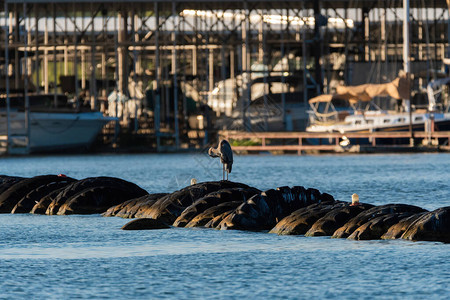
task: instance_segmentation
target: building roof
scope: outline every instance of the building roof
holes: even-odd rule
[[[226,1],[222,0],[175,0],[176,3],[183,6],[183,8],[189,8],[194,9],[207,6],[211,9],[224,9],[243,8],[246,4],[250,8],[264,8],[268,9],[291,8],[302,8],[303,6],[311,8],[315,1],[309,0],[285,0],[281,1],[265,0],[230,0]],[[17,4],[27,3],[32,4],[38,3],[45,4],[49,4],[54,3],[75,5],[96,3],[113,4],[125,4],[128,6],[135,4],[153,6],[156,1],[161,7],[172,5],[172,0],[161,0],[157,1],[147,0],[132,0],[128,1],[118,0],[0,0],[1,5],[0,10],[3,10],[4,3]],[[371,0],[350,0],[346,1],[340,0],[320,0],[322,8],[383,8],[387,1]],[[431,9],[435,4],[437,8],[447,8],[447,4],[445,0],[424,1],[422,0],[410,0],[410,7],[415,8],[419,8],[425,6]],[[403,0],[393,0],[389,2],[389,7],[403,7]]]

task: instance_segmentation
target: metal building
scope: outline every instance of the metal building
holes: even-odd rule
[[[10,91],[23,89],[27,93],[59,94],[65,92],[90,103],[91,108],[104,108],[111,104],[111,97],[141,100],[140,105],[150,112],[147,128],[138,122],[136,105],[133,120],[121,120],[136,132],[140,131],[155,137],[155,147],[161,147],[161,139],[171,139],[174,147],[179,148],[192,136],[192,127],[200,131],[211,124],[209,109],[215,105],[215,115],[224,119],[220,126],[243,130],[270,130],[268,123],[273,114],[278,117],[283,130],[297,130],[303,126],[292,121],[292,111],[299,105],[305,106],[308,98],[314,95],[332,91],[336,84],[359,84],[365,82],[386,82],[392,79],[402,67],[402,12],[403,0],[382,1],[364,0],[342,1],[327,0],[315,1],[268,1],[264,0],[230,1],[119,1],[83,0],[73,1],[1,0],[0,87],[6,102]],[[410,0],[410,55],[412,72],[418,75],[417,84],[419,88],[445,70],[441,60],[448,55],[449,16],[446,2],[442,0]],[[264,87],[258,100],[252,86],[259,83]],[[225,93],[220,92],[219,85],[225,86],[227,81],[231,89]],[[279,83],[278,98],[272,96],[272,89],[277,89],[275,82]],[[251,123],[254,115],[262,116],[259,123]],[[252,105],[254,99],[262,104],[255,109]],[[215,104],[211,95],[216,88]],[[207,139],[207,134],[196,137]]]

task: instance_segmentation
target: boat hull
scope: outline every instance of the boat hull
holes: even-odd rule
[[[100,112],[64,113],[52,113],[30,112],[30,125],[29,148],[29,152],[56,152],[71,149],[88,149],[92,144],[104,125],[116,118],[106,117]],[[25,114],[22,112],[10,112],[10,139],[12,147],[20,147],[26,146],[26,137]],[[2,112],[0,119],[0,135],[6,135],[6,113]]]

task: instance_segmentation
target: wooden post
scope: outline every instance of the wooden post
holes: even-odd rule
[[[123,95],[125,94],[127,82],[126,65],[126,48],[124,44],[126,41],[127,19],[127,15],[126,11],[119,11],[118,16],[118,56],[118,72],[119,92]]]
[[[76,105],[78,109],[80,105],[79,93],[78,76],[78,72],[77,68],[78,64],[78,58],[77,60],[78,55],[78,51],[77,47],[78,43],[77,36],[77,29],[75,28],[74,27],[73,34],[74,49],[73,54],[74,55],[73,62],[73,66],[75,91]],[[76,13],[75,2],[73,2],[73,14],[75,17]]]
[[[386,30],[386,24],[387,26],[386,17],[386,9],[384,8],[383,12],[382,12],[380,20],[381,32],[381,41],[383,44],[384,45],[380,45],[381,51],[381,59],[382,61],[386,61],[387,57],[387,49]],[[420,26],[419,29],[420,31]]]
[[[97,97],[96,76],[96,71],[95,50],[96,45],[95,42],[96,41],[95,34],[95,27],[94,16],[92,16],[94,13],[92,1],[90,5],[91,11],[90,10],[91,16],[91,67],[90,72],[91,70],[90,83],[90,101],[91,109],[95,110],[96,109],[98,108]]]
[[[64,71],[64,75],[67,76],[68,74],[68,49],[69,41],[67,35],[67,19],[68,21],[67,14],[67,10],[65,7],[64,13],[65,13],[64,32]]]
[[[118,19],[120,16],[117,12],[116,8],[114,12],[117,13],[114,17],[114,34],[115,34],[114,38],[115,48],[114,46],[115,52],[115,60],[116,64],[115,69],[115,74],[114,78],[116,83],[116,94],[117,92],[115,103],[115,117],[119,118],[118,117],[119,112],[118,109],[119,97],[118,93],[119,89],[118,83],[119,77],[119,63],[118,65],[119,58],[118,45],[119,41],[118,30]],[[114,144],[116,144],[118,137],[120,129],[120,123],[119,119],[115,122],[114,133]],[[115,8],[117,7],[115,6],[113,7]]]
[[[154,89],[155,93],[154,119],[155,126],[154,124],[157,146],[157,151],[159,151],[161,142],[160,137],[160,117],[161,111],[160,104],[161,100],[160,89],[160,78],[161,74],[160,69],[159,34],[159,9],[158,2],[154,2],[155,23],[155,79],[154,83],[155,83]]]
[[[44,72],[43,76],[44,84],[44,93],[47,94],[49,93],[48,71],[48,24],[48,18],[46,15],[45,19],[44,32],[44,69],[43,67]]]
[[[322,93],[323,89],[322,71],[320,62],[322,50],[322,45],[319,20],[321,19],[320,16],[321,11],[320,8],[321,5],[319,0],[313,1],[314,14],[315,18],[314,33],[314,50],[315,72],[315,80],[320,93]]]
[[[68,74],[68,44],[69,42],[67,38],[65,38],[64,41],[65,46],[64,49],[64,75],[67,76]]]
[[[54,2],[52,5],[53,29],[53,32],[52,37],[54,45],[53,46],[53,73],[54,71],[53,81],[54,103],[55,109],[58,105],[57,100],[57,54],[56,47],[57,43],[56,38],[56,10]]]
[[[7,150],[9,153],[10,145],[10,98],[9,94],[10,90],[9,71],[9,31],[5,29],[5,38],[4,42],[5,52],[5,81],[6,103],[6,122],[7,142],[6,140],[7,146]],[[5,28],[6,26],[6,17],[9,13],[8,12],[8,5],[6,1],[4,1],[5,23]]]
[[[20,64],[19,51],[17,45],[20,41],[20,25],[19,14],[17,10],[17,6],[15,4],[14,9],[14,18],[15,26],[13,29],[14,33],[15,34],[10,37],[13,37],[13,41],[15,56],[14,72],[15,84],[16,90],[20,85]]]
[[[39,18],[38,5],[34,5],[35,23],[35,33],[34,31],[35,39],[35,49],[36,47],[35,54],[35,71],[36,75],[35,82],[37,90],[39,90],[40,84],[39,62],[39,25],[38,27]]]
[[[86,86],[85,87],[86,82],[85,73],[85,59],[86,61],[85,52],[85,42],[84,38],[81,38],[81,47],[82,45],[81,52],[81,86],[82,90],[85,90]],[[83,33],[85,29],[84,26],[84,8],[82,8],[81,19],[81,29]],[[80,35],[83,36],[83,34]]]
[[[282,69],[282,78],[281,76],[282,86],[281,102],[282,112],[282,118],[283,130],[286,130],[287,126],[286,121],[286,85],[285,87],[286,79],[284,75],[287,68],[290,72],[289,67],[289,61],[287,65],[283,64]],[[290,33],[288,32],[289,26],[289,22],[284,26],[286,27],[281,29],[281,36],[282,42],[280,48],[281,46],[281,60],[285,59],[286,54],[285,49],[285,44],[284,39],[285,41],[284,34],[286,29],[288,35]],[[289,20],[289,11],[290,10],[286,9],[286,19]],[[265,65],[270,65],[267,61],[267,55],[263,56],[266,60]],[[266,42],[264,38],[263,48],[264,46],[263,50],[265,51]],[[265,105],[267,105],[266,101],[267,101],[266,92],[265,95],[265,99],[264,97]],[[268,129],[267,126],[267,116],[265,119],[266,126],[266,130]],[[267,73],[264,78],[266,78],[271,73]],[[303,86],[304,90],[306,90],[306,86]],[[265,80],[266,84],[267,80]]]
[[[178,116],[179,118],[178,103],[178,95],[177,62],[177,33],[179,24],[175,23],[176,21],[175,15],[177,15],[176,10],[176,2],[172,0],[172,8],[173,28],[173,32],[172,36],[173,40],[173,59],[172,63],[173,73],[173,79],[174,111],[175,141],[176,149],[179,149],[180,145],[179,134],[179,121]]]
[[[208,67],[209,65],[208,74],[208,84],[209,82],[208,91],[211,92],[214,88],[214,51],[211,46],[211,48],[208,49]]]
[[[230,78],[232,82],[233,89],[232,94],[232,101],[231,103],[233,104],[236,103],[238,97],[237,93],[237,89],[235,79],[235,52],[234,45],[232,45],[230,51]],[[229,109],[227,110],[226,108],[225,113],[226,115],[231,116],[232,114],[232,104]]]
[[[369,43],[370,37],[370,27],[369,12],[369,8],[364,7],[363,10],[364,33],[364,61],[366,62],[370,61],[370,47]]]
[[[303,71],[302,69],[303,79],[303,101],[304,105],[307,105],[308,101],[308,89],[307,84],[308,86],[307,77],[307,64],[306,59],[307,53],[306,49],[307,45],[306,40],[307,35],[306,34],[306,28],[305,23],[302,27],[301,31],[302,41],[302,61],[303,61],[302,65]],[[307,11],[304,6],[304,2],[302,2],[303,17],[306,17],[307,13]]]
[[[25,63],[24,81],[24,85],[25,107],[25,118],[26,140],[26,153],[29,153],[30,149],[30,137],[31,131],[30,124],[30,102],[28,92],[28,68],[27,63]],[[27,61],[28,57],[28,41],[27,36],[29,35],[25,35],[24,49],[24,58],[25,62]],[[27,19],[26,13],[27,9],[26,8],[26,3],[23,3],[23,22],[25,23],[26,17]]]
[[[410,11],[410,5],[409,0],[403,0],[403,18],[404,16],[403,25],[403,54],[404,70],[409,79],[411,79],[410,56],[410,44],[409,46],[410,38],[410,27],[409,23]],[[412,127],[412,115],[410,97],[408,99],[404,99],[405,107],[408,111],[409,115],[409,122],[410,142],[410,146],[414,146],[414,139]],[[411,89],[408,90],[409,96],[411,96]]]
[[[300,155],[302,154],[302,146],[303,146],[302,142],[302,138],[300,135],[298,138],[298,144],[299,148],[297,154]]]
[[[198,53],[197,55],[198,49],[198,26],[197,15],[195,15],[194,18],[194,26],[193,31],[194,29],[194,35],[193,40],[194,46],[192,50],[192,73],[195,79],[195,76],[196,78],[198,71],[197,60]]]
[[[246,79],[244,83],[246,85],[245,89],[245,94],[244,99],[246,100],[244,106],[244,130],[247,131],[251,130],[251,123],[249,115],[247,114],[247,110],[250,105],[251,101],[251,84],[252,86],[251,77],[251,58],[250,39],[249,35],[251,34],[250,27],[250,11],[248,7],[248,2],[246,1],[244,2],[245,12],[245,21],[244,19],[245,29],[246,30],[242,29],[242,33],[246,35],[244,36],[245,46],[245,50],[244,48],[242,56],[245,57],[245,63],[244,65],[245,69]]]

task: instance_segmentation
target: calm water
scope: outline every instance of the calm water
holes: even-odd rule
[[[428,298],[447,299],[450,294],[450,244],[400,241],[368,241],[360,242],[331,239],[325,237],[277,236],[272,234],[183,228],[149,231],[123,231],[119,228],[130,220],[116,218],[103,218],[99,216],[43,216],[2,214],[0,218],[0,299],[121,298],[125,299],[148,298],[292,298],[412,298],[421,299]],[[450,154],[412,154],[406,155],[292,156],[237,156],[230,178],[263,189],[286,185],[301,185],[329,193],[341,200],[349,200],[352,193],[358,193],[362,201],[375,204],[398,203],[414,204],[429,209],[450,205]],[[62,173],[77,178],[103,175],[119,177],[136,183],[150,192],[173,191],[185,186],[193,176],[200,181],[220,179],[221,173],[219,162],[203,155],[186,154],[182,155],[110,155],[9,158],[0,159],[0,174],[27,176]]]

